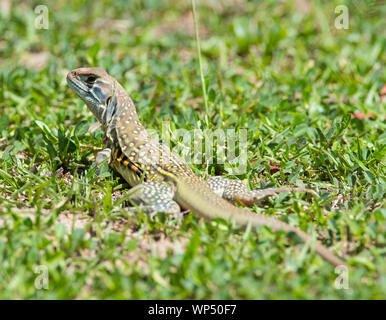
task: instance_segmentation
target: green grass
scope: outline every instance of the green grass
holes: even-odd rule
[[[206,82],[209,124],[204,120],[205,110],[190,1],[74,1],[61,4],[49,2],[49,30],[34,29],[34,8],[40,1],[12,1],[10,13],[0,12],[0,298],[74,299],[109,298],[200,299],[204,298],[227,299],[382,299],[386,298],[385,253],[385,102],[381,102],[379,91],[386,81],[384,20],[385,8],[379,1],[345,1],[351,13],[349,30],[334,29],[335,8],[341,1],[208,1],[197,3],[203,74]],[[248,173],[234,178],[247,180],[251,188],[288,185],[309,187],[320,193],[318,200],[303,194],[281,195],[252,210],[274,216],[317,236],[334,252],[347,259],[350,269],[348,290],[335,289],[335,270],[289,234],[271,232],[268,228],[240,230],[221,220],[205,222],[192,213],[180,219],[159,213],[153,220],[142,213],[129,213],[123,196],[128,186],[117,174],[105,167],[99,177],[89,168],[95,151],[87,146],[102,147],[102,129],[88,130],[95,119],[80,100],[67,86],[65,76],[68,71],[81,66],[103,66],[126,88],[136,104],[140,118],[147,128],[160,132],[163,120],[169,121],[172,130],[183,129],[248,128]],[[221,165],[192,164],[197,175],[227,175],[227,168]],[[36,289],[37,266],[47,267],[49,278],[48,289]],[[270,170],[270,164],[279,164],[279,170]]]

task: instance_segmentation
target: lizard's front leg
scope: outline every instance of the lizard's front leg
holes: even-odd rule
[[[175,214],[180,213],[180,206],[173,200],[174,194],[173,188],[169,184],[156,182],[146,182],[139,184],[129,190],[130,194],[129,200],[135,204],[142,210],[147,213],[165,212],[171,214]]]
[[[102,164],[106,159],[109,165],[110,164],[112,157],[112,150],[109,148],[105,148],[105,149],[101,151],[96,154],[95,160],[91,166],[91,168],[96,168],[96,172],[99,176],[101,162]]]
[[[92,165],[92,167],[96,167],[98,168],[101,163],[107,159],[108,165],[111,161],[112,150],[109,148],[105,148],[105,149],[97,153],[96,156],[95,160]]]
[[[233,203],[237,202],[243,205],[247,206],[251,206],[255,204],[259,205],[262,201],[269,197],[274,196],[280,193],[285,192],[307,192],[311,193],[316,196],[318,196],[316,192],[312,190],[304,188],[292,188],[288,187],[276,188],[271,188],[254,190],[250,191],[246,185],[242,181],[238,180],[224,178],[220,176],[215,176],[207,180],[207,183],[212,190],[218,195],[223,198]]]

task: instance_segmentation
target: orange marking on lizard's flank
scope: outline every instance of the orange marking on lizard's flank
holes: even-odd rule
[[[121,162],[124,156],[124,155],[122,152],[121,155],[120,154],[119,158],[116,159],[118,160],[116,161]]]
[[[130,164],[130,168],[133,172],[138,173],[139,172],[139,168],[136,166],[132,164]]]

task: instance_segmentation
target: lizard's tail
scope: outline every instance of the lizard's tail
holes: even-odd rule
[[[283,230],[289,232],[296,232],[305,243],[313,239],[308,234],[297,228],[289,225],[281,221],[271,217],[241,209],[232,205],[232,204],[218,196],[202,181],[196,181],[194,183],[185,182],[184,179],[178,179],[175,192],[176,199],[185,209],[189,209],[208,219],[221,218],[228,220],[234,219],[236,223],[245,226],[250,223],[253,227],[260,226],[269,226],[273,231]],[[319,242],[316,239],[315,251],[325,260],[335,266],[346,265],[343,261],[337,257]]]

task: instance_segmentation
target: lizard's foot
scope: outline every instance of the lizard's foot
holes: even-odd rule
[[[96,174],[99,175],[100,171],[100,167],[103,162],[106,161],[109,163],[110,163],[111,159],[111,154],[112,150],[109,148],[107,148],[103,150],[98,152],[96,156],[95,160],[91,166],[91,168],[96,168]]]
[[[129,200],[134,203],[137,207],[146,213],[152,214],[159,212],[165,212],[169,214],[176,214],[180,213],[180,206],[173,200],[174,194],[173,188],[169,185],[164,183],[152,182],[145,182],[134,187],[129,191],[131,194]],[[133,210],[137,210],[134,207]]]
[[[259,205],[262,201],[268,198],[268,197],[275,196],[280,193],[285,192],[307,192],[312,194],[315,196],[319,196],[314,190],[303,188],[292,188],[288,187],[276,188],[271,188],[254,190],[250,191],[246,185],[242,181],[238,180],[224,178],[220,176],[215,176],[206,181],[209,186],[216,194],[225,199],[233,203],[237,202],[243,205],[247,206],[251,206],[255,204]]]

